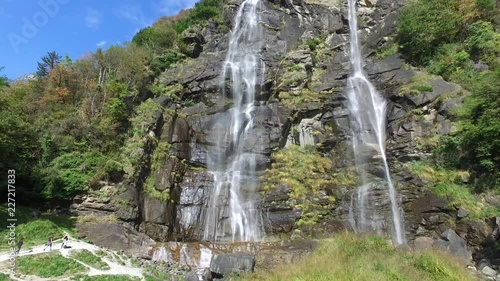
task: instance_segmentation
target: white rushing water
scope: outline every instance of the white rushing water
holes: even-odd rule
[[[386,157],[385,148],[386,102],[367,78],[363,72],[361,54],[358,37],[358,28],[356,10],[356,0],[348,0],[349,10],[350,42],[350,57],[353,70],[352,76],[348,80],[348,93],[349,109],[351,113],[351,124],[353,136],[353,147],[357,166],[360,167],[360,174],[363,184],[358,189],[356,204],[351,208],[356,208],[356,217],[350,213],[350,219],[356,231],[376,230],[374,224],[367,213],[368,196],[370,196],[371,189],[375,184],[371,183],[364,168],[366,153],[375,152],[381,160],[391,206],[393,229],[393,240],[397,245],[405,243],[405,235],[395,189],[392,182]]]
[[[219,150],[209,155],[208,166],[214,177],[214,187],[211,193],[206,216],[207,220],[204,231],[204,239],[208,241],[253,241],[261,239],[263,235],[262,226],[262,217],[256,202],[258,198],[257,187],[257,178],[255,174],[256,161],[255,155],[245,149],[247,137],[253,125],[253,117],[258,71],[265,71],[264,65],[259,54],[261,47],[261,32],[259,24],[259,0],[245,0],[240,6],[234,20],[234,25],[230,39],[228,52],[223,69],[221,86],[224,98],[229,95],[233,98],[233,107],[225,117],[229,120],[220,120],[218,128],[214,128],[217,140],[217,146]],[[226,83],[229,79],[230,91],[226,94]],[[229,128],[220,128],[225,126]]]

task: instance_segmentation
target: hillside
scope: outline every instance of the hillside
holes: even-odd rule
[[[345,280],[354,275],[361,280],[466,280],[480,275],[500,279],[500,135],[500,5],[492,0],[365,0],[356,2],[357,32],[349,31],[353,20],[346,1],[202,0],[192,9],[170,18],[164,17],[135,34],[131,42],[96,51],[77,60],[57,55],[65,51],[50,52],[41,59],[36,78],[10,84],[0,79],[0,128],[4,134],[0,141],[0,168],[14,171],[17,203],[65,220],[64,229],[99,246],[147,259],[184,264],[207,280],[257,271],[249,280]],[[353,103],[350,95],[358,86],[362,97],[374,92],[385,102],[378,126],[369,107]],[[359,51],[361,71],[355,74],[352,50]],[[40,244],[41,238],[28,231],[25,238],[31,245]],[[401,216],[402,239],[396,239],[396,215]],[[356,238],[343,232],[376,234],[381,237]],[[359,49],[354,48],[353,33],[359,37]],[[287,264],[294,262],[298,267],[288,272]],[[342,264],[324,270],[329,262]],[[7,195],[7,180],[0,185]],[[27,212],[20,225],[30,220]],[[354,83],[361,77],[366,84]]]

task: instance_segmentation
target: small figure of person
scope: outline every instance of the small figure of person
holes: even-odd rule
[[[38,215],[37,211],[33,210],[32,214],[32,218],[34,219],[38,219]]]
[[[16,255],[19,254],[21,248],[23,244],[24,240],[22,237],[17,243],[16,246],[17,247],[16,251]]]
[[[51,235],[48,239],[47,243],[46,243],[44,248],[43,250],[44,252],[46,248],[49,247],[49,251],[52,251],[52,247],[53,239]]]
[[[66,234],[63,238],[62,242],[61,249],[64,249],[67,245],[68,241],[68,237]]]

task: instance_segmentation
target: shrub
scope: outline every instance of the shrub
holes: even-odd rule
[[[354,174],[348,171],[344,173],[335,174],[332,170],[332,160],[319,154],[313,146],[303,147],[292,145],[273,154],[272,159],[273,162],[271,168],[266,170],[262,178],[264,182],[264,192],[269,191],[283,185],[290,187],[290,200],[296,202],[293,206],[302,209],[301,217],[297,223],[298,226],[309,225],[315,224],[320,218],[318,211],[323,210],[319,202],[312,200],[314,196],[322,189],[326,190],[342,186],[354,184]],[[332,203],[336,199],[329,197]]]
[[[409,3],[401,12],[399,18],[399,23],[397,29],[397,39],[402,51],[410,62],[416,64],[426,64],[434,55],[441,44],[454,42],[459,34],[461,21],[460,14],[454,10],[454,0],[420,0]]]
[[[99,170],[105,166],[106,161],[106,157],[96,152],[91,151],[83,153],[75,152],[66,153],[55,158],[43,172],[43,178],[42,178],[44,185],[42,193],[46,198],[67,199],[72,199],[75,195],[87,190],[90,180]]]
[[[195,4],[195,5],[192,9],[188,11],[186,17],[177,22],[174,27],[177,32],[180,33],[187,29],[191,26],[202,23],[210,19],[214,19],[221,22],[222,13],[223,9],[223,0],[203,0]]]
[[[465,45],[474,59],[477,60],[481,59],[492,67],[500,67],[500,33],[494,31],[493,26],[491,22],[479,21],[472,24],[468,27],[468,36],[465,42]]]
[[[318,45],[319,45],[323,43],[323,40],[319,37],[313,37],[315,38],[308,39],[306,42],[307,45],[311,51],[315,51]]]
[[[470,86],[472,94],[466,98],[462,107],[456,110],[455,114],[458,121],[458,131],[451,135],[442,137],[439,145],[434,152],[435,158],[438,164],[448,168],[457,168],[469,170],[474,181],[473,182],[477,191],[493,190],[500,191],[500,156],[497,154],[500,149],[500,100],[498,96],[500,89],[498,82],[500,78],[500,68],[493,72],[486,72],[476,75]]]
[[[468,53],[459,46],[451,44],[445,44],[438,49],[437,53],[434,58],[430,62],[428,68],[429,72],[433,74],[440,75],[446,79],[450,79],[451,75],[461,69],[472,71],[472,62]]]

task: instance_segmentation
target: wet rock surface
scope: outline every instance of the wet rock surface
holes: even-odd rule
[[[228,276],[232,274],[243,275],[253,273],[255,265],[255,257],[250,255],[240,254],[218,254],[211,260],[210,270],[215,279],[221,279]]]
[[[138,178],[122,184],[119,193],[109,199],[96,196],[77,197],[70,210],[76,215],[117,216],[119,222],[108,223],[111,231],[104,230],[108,224],[81,224],[83,234],[107,247],[117,247],[116,240],[133,248],[141,245],[141,231],[157,241],[202,241],[205,219],[206,199],[213,187],[213,175],[207,170],[209,153],[222,154],[232,146],[229,142],[216,147],[217,136],[227,134],[231,100],[221,101],[221,72],[227,52],[229,34],[222,32],[212,23],[196,31],[183,36],[184,43],[194,46],[191,58],[164,72],[158,80],[182,99],[192,101],[192,106],[184,107],[166,98],[156,98],[157,102],[167,107],[150,128],[158,142],[169,144],[168,157],[162,160],[160,171],[152,172],[150,160],[146,161]],[[349,116],[345,98],[346,82],[350,72],[347,14],[345,5],[335,0],[262,1],[264,8],[262,15],[263,37],[262,58],[266,67],[257,78],[257,98],[254,111],[255,119],[245,151],[256,155],[258,176],[271,165],[271,154],[288,145],[311,145],[332,161],[334,173],[340,173],[353,165]],[[460,88],[437,77],[428,77],[423,80],[430,88],[426,91],[408,92],[407,87],[422,74],[406,66],[403,59],[397,54],[378,60],[372,56],[394,30],[398,11],[407,1],[360,1],[360,35],[366,60],[365,71],[381,93],[388,100],[386,149],[390,162],[399,164],[428,158],[431,152],[428,140],[440,135],[453,132],[451,111],[463,102]],[[391,163],[393,180],[400,197],[408,241],[420,249],[440,247],[467,258],[471,250],[475,261],[487,259],[494,270],[500,263],[500,255],[493,250],[500,237],[500,220],[496,218],[480,222],[471,220],[467,210],[452,207],[449,200],[437,196],[426,189],[426,183],[416,178],[408,171]],[[283,248],[266,245],[194,246],[173,242],[165,247],[171,258],[194,268],[201,258],[200,248],[207,248],[213,253],[227,254],[239,252],[255,256],[256,267],[263,267],[277,263],[295,261],[315,247],[311,243],[301,248],[283,242]],[[262,195],[260,204],[267,236],[280,235],[290,239],[302,212],[290,198],[288,188],[284,185]],[[315,236],[350,228],[349,209],[355,184],[340,185],[334,195],[323,190],[311,200],[323,202],[325,196],[334,196],[336,201],[323,205],[317,230],[309,232]],[[156,190],[170,192],[169,200],[164,201],[149,197],[143,191],[146,177],[154,177]],[[388,201],[381,188],[377,196],[380,202],[372,206],[375,214],[390,214]],[[239,1],[231,1],[224,11],[224,22],[230,27]],[[390,232],[391,223],[382,217],[375,219],[386,232]],[[374,164],[368,169],[373,177],[380,177],[380,166]],[[306,42],[319,37],[321,42],[313,51]],[[150,156],[158,144],[151,142],[143,148]]]

